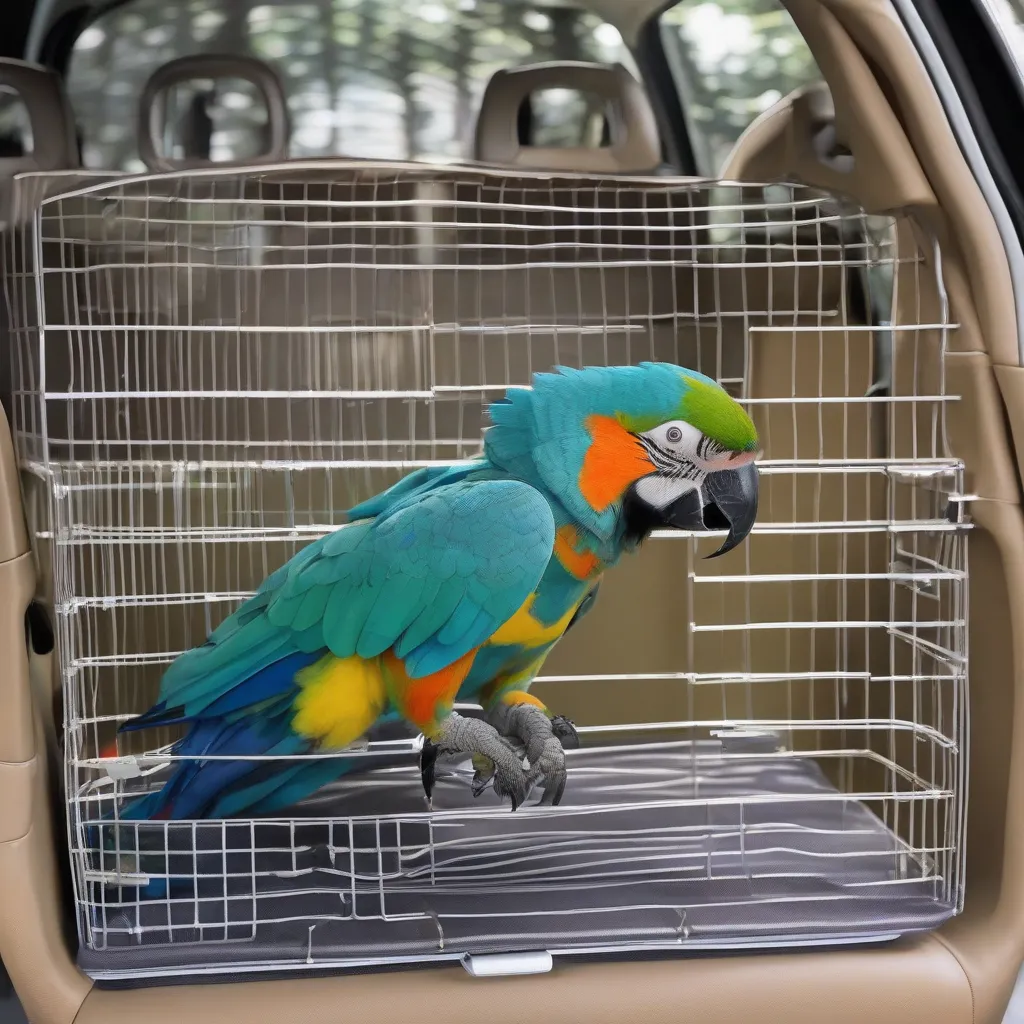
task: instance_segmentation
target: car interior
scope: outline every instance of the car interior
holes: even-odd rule
[[[327,47],[301,49],[319,31],[360,55],[343,17],[325,31],[313,5],[212,3],[192,36],[183,28],[189,3],[40,4],[37,53],[0,60],[1,236],[0,621],[7,670],[0,684],[0,957],[30,1020],[39,1024],[145,1021],[494,1020],[1000,1023],[1024,959],[1024,648],[1024,517],[1021,510],[1024,386],[1012,249],[999,211],[957,129],[956,105],[921,59],[905,5],[883,0],[763,0],[750,16],[792,32],[779,58],[807,53],[798,76],[740,106],[742,68],[688,66],[667,42],[697,7],[725,33],[740,32],[730,3],[593,0],[508,14],[506,51],[479,4],[440,4],[435,29],[446,47],[459,9],[483,18],[469,87],[430,93],[410,32],[378,24],[384,61],[414,67],[385,90],[378,68],[354,85],[338,85]],[[602,581],[600,600],[549,658],[533,692],[583,728],[578,799],[552,811],[552,829],[595,831],[602,781],[630,756],[668,757],[673,742],[713,744],[742,772],[767,750],[780,787],[820,787],[832,802],[792,801],[791,837],[772,840],[829,889],[780,884],[750,851],[714,837],[689,876],[665,876],[683,911],[628,893],[629,913],[540,870],[512,910],[478,876],[427,907],[384,888],[421,818],[397,810],[395,831],[347,789],[330,815],[315,805],[267,825],[194,823],[182,848],[164,823],[150,869],[135,861],[136,881],[83,824],[146,781],[178,734],[116,736],[118,724],[152,706],[170,653],[188,649],[324,525],[417,466],[474,455],[490,401],[555,365],[626,364],[653,358],[708,373],[746,402],[764,443],[758,527],[747,546],[709,562],[710,542],[654,537]],[[759,850],[756,803],[714,795],[714,768],[680,767],[693,796],[676,800],[673,763],[651,760],[666,796],[624,787],[603,828],[646,837],[633,855],[658,879],[657,827],[731,829]],[[359,850],[370,885],[333,924],[310,892],[338,892],[295,829],[328,828],[325,848]],[[146,878],[199,875],[204,857],[212,877],[143,905]],[[542,50],[528,41],[569,10],[575,42]],[[883,827],[903,844],[858,860]],[[479,844],[513,826],[492,812]],[[467,836],[474,826],[455,804],[441,807]],[[256,866],[289,849],[292,869]],[[469,872],[479,848],[453,846]]]

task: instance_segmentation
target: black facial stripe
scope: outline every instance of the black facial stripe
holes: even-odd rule
[[[652,439],[645,437],[640,437],[641,442],[654,465],[657,470],[673,474],[680,468],[680,460],[672,453],[663,449]]]
[[[672,478],[690,480],[700,485],[703,481],[706,474],[700,467],[689,460],[681,459],[677,454],[666,451],[650,438],[640,437],[640,441],[655,467],[656,471]]]

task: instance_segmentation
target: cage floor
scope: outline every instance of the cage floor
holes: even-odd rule
[[[813,759],[758,752],[724,754],[720,742],[706,741],[575,750],[562,806],[502,809],[489,791],[474,800],[462,767],[439,778],[432,813],[425,813],[418,772],[411,764],[377,770],[324,791],[290,820],[138,825],[141,854],[132,861],[149,890],[111,885],[112,854],[85,874],[92,942],[80,952],[79,964],[96,977],[125,977],[209,968],[323,967],[429,959],[508,950],[590,951],[869,941],[936,927],[955,912],[945,882],[859,800],[841,795]],[[914,815],[912,795],[897,812]]]

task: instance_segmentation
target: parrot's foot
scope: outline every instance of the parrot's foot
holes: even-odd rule
[[[554,716],[551,720],[552,732],[560,742],[563,750],[573,750],[580,748],[580,741],[578,733],[573,722],[564,716]]]
[[[550,718],[542,708],[533,703],[503,703],[497,704],[488,717],[502,735],[514,737],[523,743],[529,768],[526,777],[528,790],[543,780],[542,804],[558,805],[563,795],[567,778],[564,750],[578,748],[580,739],[572,722],[561,716]]]
[[[444,720],[435,740],[425,739],[420,760],[421,779],[429,804],[431,800],[436,777],[435,772],[438,755],[468,754],[472,756],[476,772],[473,789],[477,796],[490,781],[499,799],[509,798],[513,811],[525,800],[530,788],[520,757],[492,726],[480,719],[467,718],[453,712]]]

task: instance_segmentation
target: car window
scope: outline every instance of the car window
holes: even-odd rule
[[[711,176],[719,172],[736,141],[754,119],[794,89],[823,79],[804,39],[779,0],[683,0],[663,13],[660,19],[661,38],[685,112],[700,173]]]
[[[983,0],[991,18],[1001,32],[1018,72],[1024,76],[1024,0]]]
[[[214,52],[255,56],[271,64],[282,77],[291,109],[293,157],[345,156],[446,162],[470,157],[479,98],[491,74],[502,68],[546,60],[620,61],[632,65],[618,30],[594,14],[561,5],[536,6],[501,0],[320,0],[309,2],[250,0],[136,0],[109,10],[80,33],[69,62],[67,82],[82,140],[85,166],[142,171],[136,143],[136,103],[145,82],[156,66],[185,55]],[[239,131],[252,131],[251,97],[220,89],[213,117],[211,155],[235,153]],[[544,128],[561,117],[570,135],[584,130],[571,119],[588,116],[571,90],[545,99]]]

